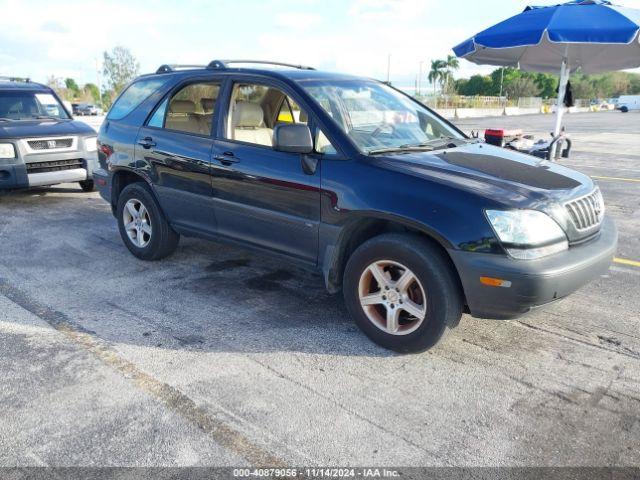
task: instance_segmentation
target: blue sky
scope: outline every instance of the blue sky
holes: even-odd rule
[[[80,83],[97,81],[96,59],[101,60],[102,52],[118,45],[128,47],[140,61],[142,72],[154,71],[161,63],[206,63],[215,58],[244,58],[267,59],[309,64],[324,69],[382,78],[386,78],[387,56],[391,53],[391,80],[400,85],[413,85],[421,60],[426,73],[430,59],[445,57],[454,45],[486,27],[521,11],[531,1],[507,0],[262,0],[99,1],[91,0],[74,1],[0,0],[0,74],[25,75],[43,81],[50,75],[76,78]],[[458,77],[491,70],[463,61]],[[640,9],[640,0],[619,0],[624,5]],[[549,4],[554,2],[533,0],[533,4]]]

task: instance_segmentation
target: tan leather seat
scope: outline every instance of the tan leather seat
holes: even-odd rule
[[[203,128],[207,133],[211,132],[212,125],[213,115],[215,104],[215,99],[211,98],[201,98],[200,103],[203,112],[202,114],[198,114],[198,118],[201,123],[201,128]]]
[[[181,131],[200,134],[207,133],[203,131],[202,123],[197,117],[195,113],[195,105],[193,101],[187,100],[174,100],[170,102],[169,110],[165,124],[165,128]]]
[[[234,139],[245,142],[272,147],[272,138],[273,130],[264,126],[264,113],[261,106],[255,103],[243,101],[237,101],[233,113],[232,122]]]

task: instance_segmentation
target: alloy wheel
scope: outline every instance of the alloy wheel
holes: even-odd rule
[[[419,328],[426,318],[427,310],[427,299],[424,288],[416,275],[407,267],[397,262],[389,260],[380,260],[372,263],[362,272],[359,283],[358,290],[360,304],[368,319],[378,328],[387,333],[394,335],[407,335]]]
[[[152,228],[150,216],[148,210],[140,200],[134,198],[127,201],[123,210],[123,225],[129,239],[137,248],[143,248],[147,246],[151,240],[152,232]]]

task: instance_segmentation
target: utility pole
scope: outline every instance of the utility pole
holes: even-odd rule
[[[421,84],[423,68],[423,61],[420,61],[419,64],[419,73],[417,85],[417,92],[419,96],[421,93]]]

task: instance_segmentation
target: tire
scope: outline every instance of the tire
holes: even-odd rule
[[[417,235],[392,233],[381,235],[369,240],[355,250],[347,262],[343,280],[343,294],[347,308],[358,326],[372,341],[385,348],[404,353],[423,352],[436,344],[449,326],[457,325],[462,315],[463,301],[457,276],[441,251],[429,241]],[[379,266],[385,265],[383,273],[392,286],[402,275],[404,267],[412,273],[415,281],[406,292],[411,298],[403,293],[393,293],[394,287],[383,297],[384,291],[377,282],[370,281],[374,276],[370,268],[371,264]],[[407,311],[400,312],[397,322],[397,333],[390,333],[386,329],[389,323],[385,312],[394,312],[416,306],[420,307],[425,316],[420,320],[420,315],[413,316]],[[380,294],[387,304],[361,306],[361,296],[371,298]],[[370,290],[368,284],[375,285]]]
[[[83,192],[93,192],[95,189],[95,185],[93,180],[88,180],[84,181],[80,181],[79,184]]]
[[[629,111],[628,107],[624,106],[620,108],[620,111],[623,113],[627,113]]]
[[[170,255],[176,250],[180,237],[172,228],[167,221],[149,187],[143,183],[132,183],[123,189],[118,199],[116,214],[119,229],[122,239],[126,246],[133,255],[141,259],[150,261],[162,259]],[[136,218],[140,219],[138,224],[139,230],[135,227],[129,229],[133,238],[125,226],[125,209],[127,209],[126,217],[130,224],[135,223],[136,219],[129,207],[133,207],[136,212],[142,212],[144,206],[144,214]],[[143,206],[136,210],[139,204]]]

